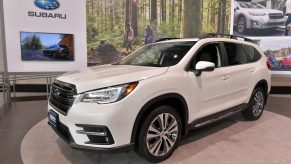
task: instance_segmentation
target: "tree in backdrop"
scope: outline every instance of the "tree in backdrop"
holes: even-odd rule
[[[201,29],[201,18],[200,14],[201,6],[201,1],[199,0],[184,0],[184,14],[183,33],[183,37],[186,38],[196,37],[200,35]]]
[[[197,37],[202,34],[212,32],[225,33],[229,33],[231,4],[231,0],[87,0],[87,27],[88,51],[94,50],[101,43],[108,42],[115,46],[117,49],[122,50],[123,41],[122,36],[123,33],[127,24],[130,22],[135,33],[134,48],[143,45],[145,30],[147,25],[151,25],[154,31],[155,39],[166,37]]]
[[[22,49],[27,50],[38,50],[43,48],[41,41],[39,36],[35,35],[31,35],[33,36],[27,36],[21,41]]]

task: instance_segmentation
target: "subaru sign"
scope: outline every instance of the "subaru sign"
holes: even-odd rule
[[[59,8],[60,4],[57,0],[35,0],[35,5],[39,8],[46,10],[54,10],[58,8]]]

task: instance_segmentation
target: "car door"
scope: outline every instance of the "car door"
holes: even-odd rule
[[[203,45],[200,49],[194,56],[190,64],[190,69],[187,73],[190,80],[191,104],[192,115],[190,119],[193,120],[224,110],[227,104],[226,103],[228,95],[228,89],[229,85],[228,76],[226,73],[225,69],[222,65],[220,46],[219,43],[210,43],[212,44]],[[195,65],[200,61],[207,61],[215,63],[216,68],[210,72],[204,72],[199,76],[195,75]]]
[[[228,66],[226,67],[225,68],[228,73],[230,86],[229,87],[229,99],[227,100],[228,104],[227,107],[232,107],[243,104],[247,102],[249,97],[250,97],[250,90],[252,90],[253,85],[256,74],[256,69],[255,64],[251,63],[249,63],[249,60],[245,50],[242,44],[233,43],[229,42],[225,42],[224,44],[228,60]]]

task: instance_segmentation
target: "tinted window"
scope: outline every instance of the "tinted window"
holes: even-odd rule
[[[243,47],[245,51],[245,52],[247,55],[249,59],[249,62],[255,62],[259,60],[261,56],[259,52],[254,48],[250,46],[246,45],[243,45]]]
[[[201,48],[195,56],[193,62],[192,60],[190,68],[193,69],[194,69],[195,65],[200,61],[206,61],[214,63],[216,67],[220,67],[221,65],[220,55],[219,46],[215,44],[208,44]]]
[[[228,57],[228,62],[230,66],[244,64],[248,63],[248,59],[246,53],[245,55],[245,51],[242,45],[238,44],[230,43],[225,43],[225,46]]]
[[[257,3],[252,2],[248,2],[238,1],[239,5],[243,8],[256,9],[265,9],[265,7]]]

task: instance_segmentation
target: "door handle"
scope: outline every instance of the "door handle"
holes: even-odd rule
[[[255,70],[255,68],[253,68],[248,71],[250,72],[254,72]]]
[[[230,76],[224,75],[222,76],[222,80],[226,80],[230,78],[228,77]]]

